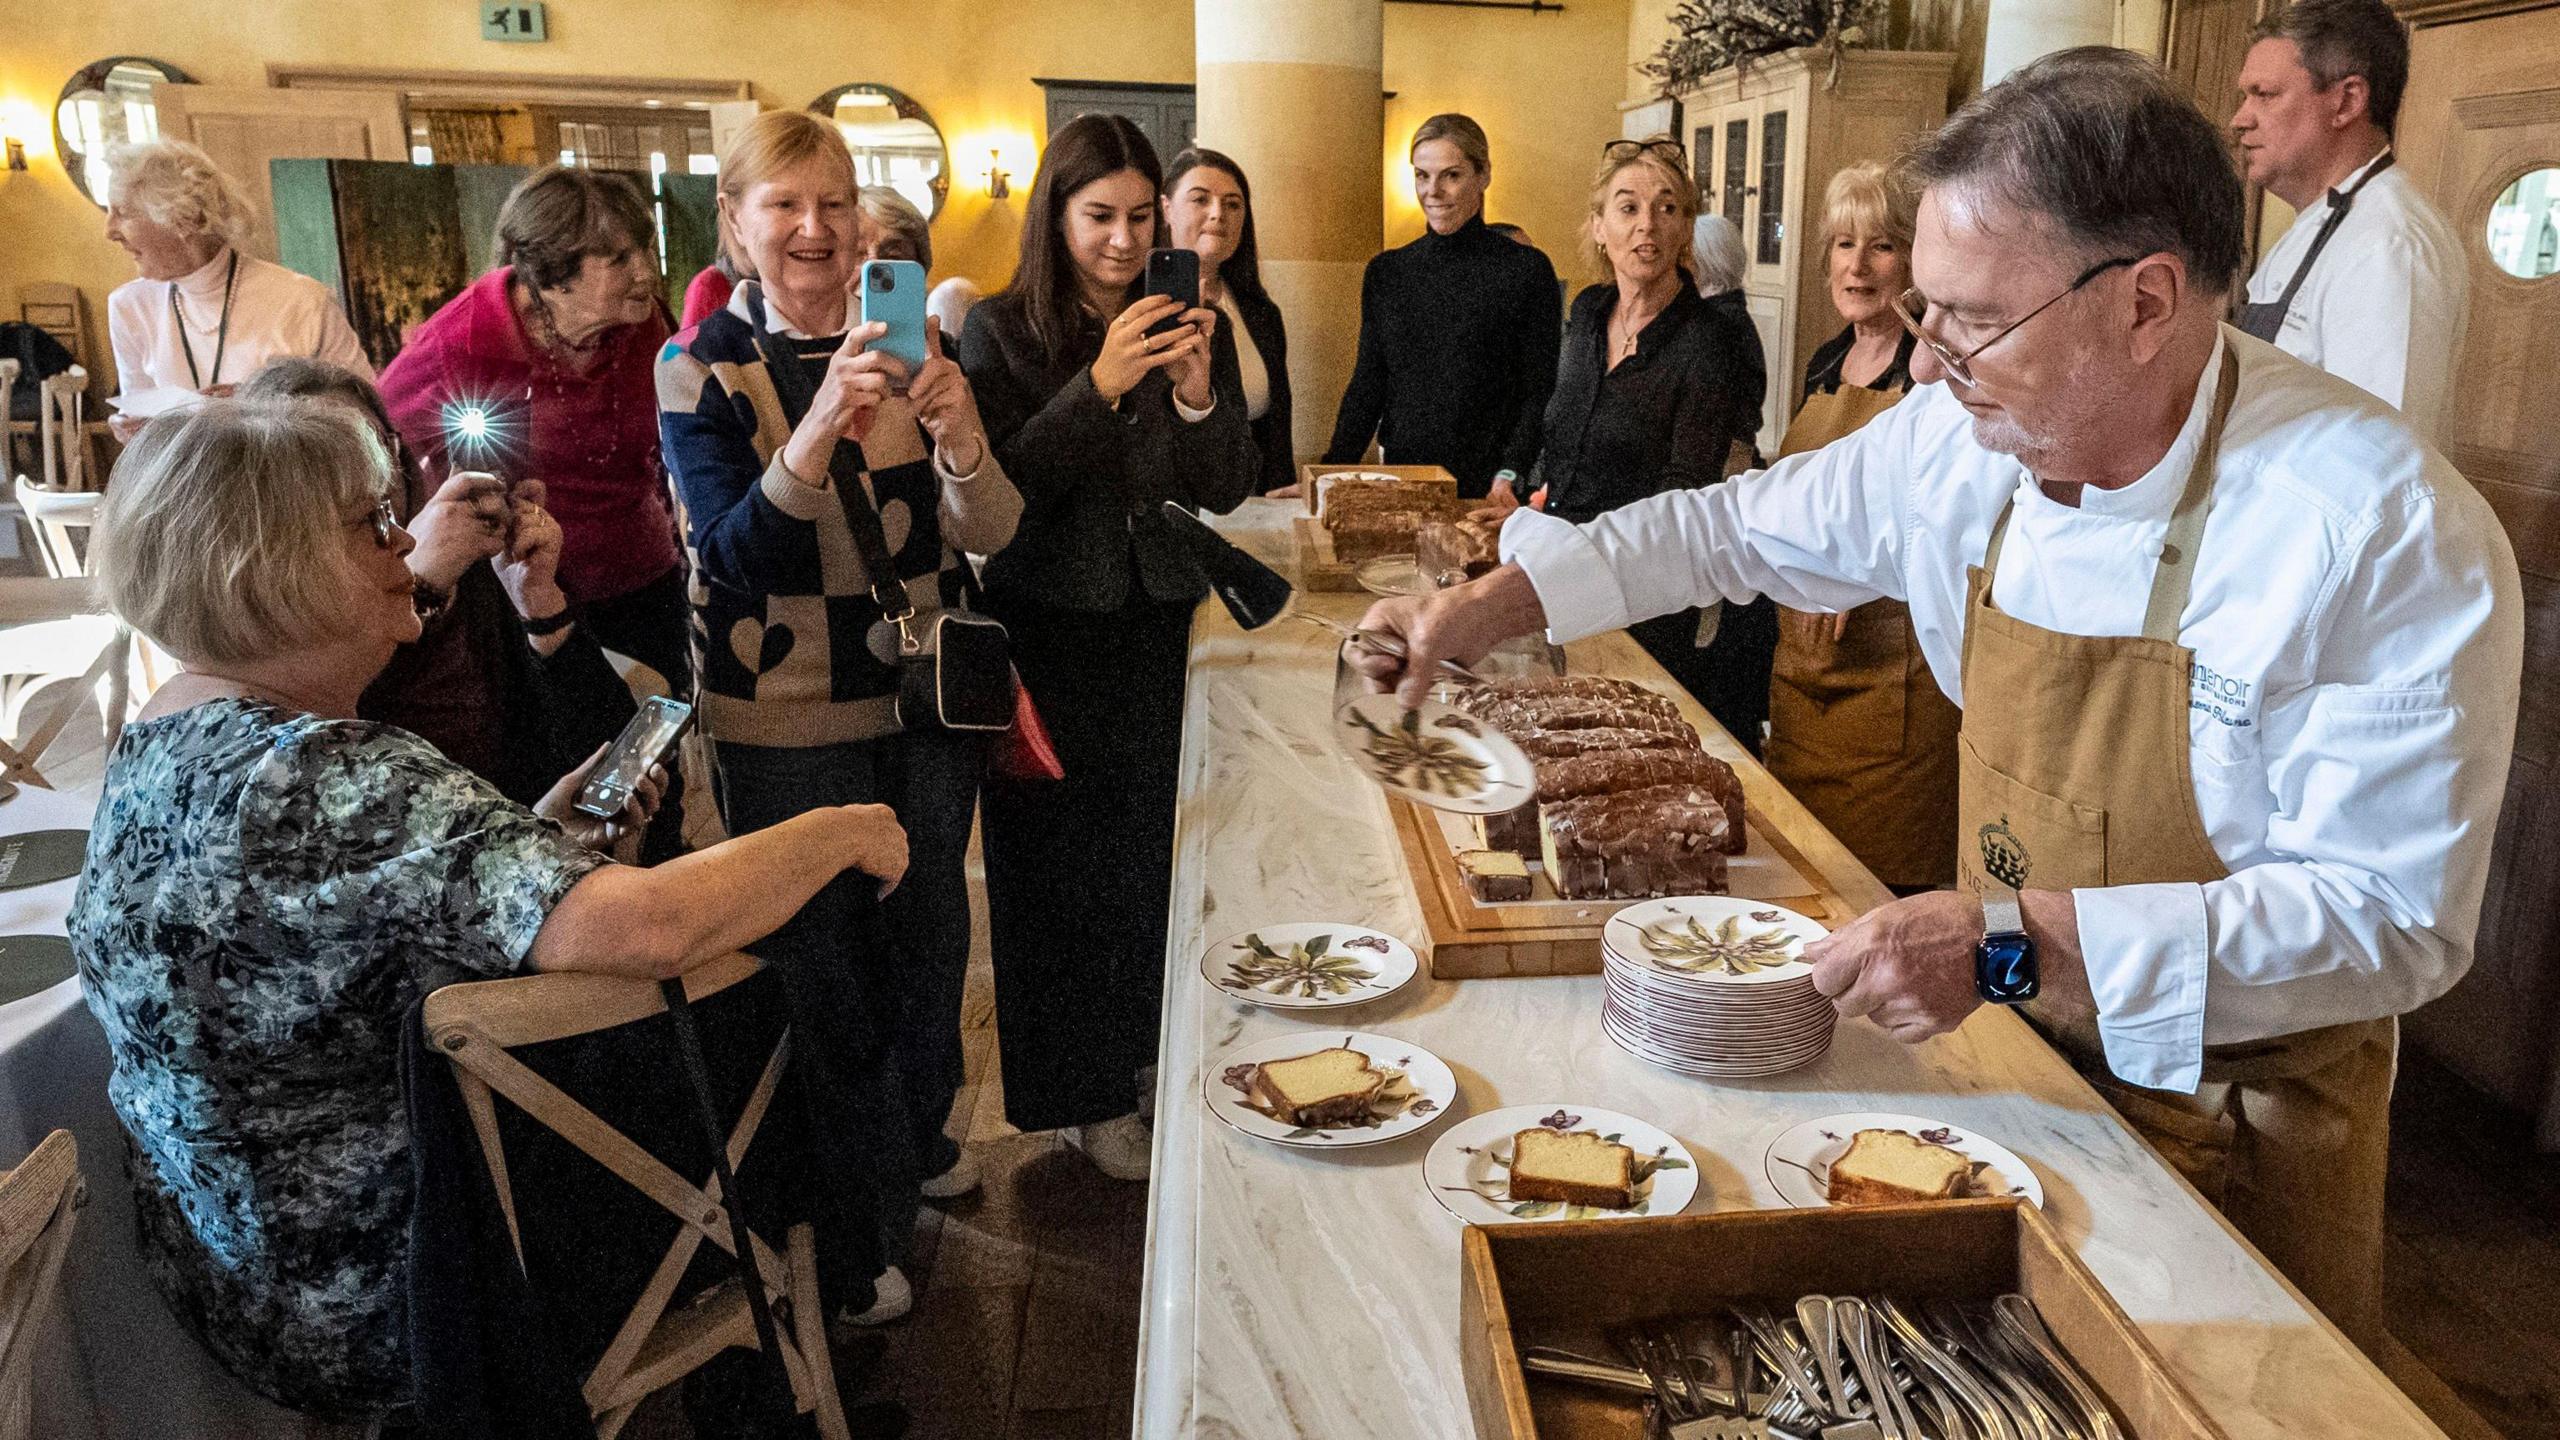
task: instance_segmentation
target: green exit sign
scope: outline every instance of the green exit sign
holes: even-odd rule
[[[480,4],[481,34],[484,39],[509,42],[539,42],[547,39],[545,4],[537,3]]]

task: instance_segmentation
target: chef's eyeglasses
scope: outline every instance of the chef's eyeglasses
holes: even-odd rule
[[[1669,161],[1685,171],[1687,167],[1687,152],[1680,141],[1665,138],[1645,141],[1619,140],[1607,142],[1603,150],[1604,160],[1613,164],[1627,163],[1649,154]]]
[[[1978,385],[1969,362],[2107,271],[2136,264],[2145,256],[2127,256],[2103,261],[2087,269],[2066,288],[1970,350],[1958,355],[1927,333],[1921,322],[1928,305],[1917,289],[1907,289],[1891,301],[1893,310],[1913,335],[1933,353],[1951,378],[1968,389]]]

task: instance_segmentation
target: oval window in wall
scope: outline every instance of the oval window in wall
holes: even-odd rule
[[[2495,264],[2509,275],[2533,281],[2560,273],[2560,167],[2545,167],[2526,172],[2509,185],[2491,205],[2486,228],[2486,246]]]

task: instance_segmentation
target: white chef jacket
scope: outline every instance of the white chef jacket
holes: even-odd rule
[[[2428,440],[2437,441],[2468,316],[2468,274],[2459,238],[2404,170],[2396,165],[2373,176],[2353,197],[2347,213],[2297,293],[2274,342],[2281,348],[2396,405]],[[2326,193],[2281,236],[2247,283],[2247,299],[2253,303],[2277,300],[2291,282],[2332,207]],[[2336,188],[2350,188],[2383,159],[2378,156]]]
[[[2513,740],[2520,684],[2522,611],[2517,569],[2504,532],[2480,495],[2393,412],[2351,387],[2227,326],[2174,445],[2150,472],[2121,490],[2085,489],[2077,509],[2047,498],[2016,458],[1983,450],[1944,384],[1926,385],[1842,441],[1721,485],[1671,492],[1577,526],[1525,509],[1506,522],[1500,551],[1528,572],[1559,642],[1703,602],[1767,594],[1793,608],[1835,612],[1881,596],[1907,600],[1930,669],[1959,704],[1966,578],[2004,504],[2016,502],[1992,595],[2004,613],[2051,631],[2102,636],[2139,635],[2168,520],[2198,449],[2223,345],[2240,357],[2239,391],[2220,446],[2214,500],[2178,638],[2194,652],[2190,759],[2198,813],[2230,877],[2213,883],[2128,885],[2075,891],[2077,921],[2109,1068],[2132,1084],[2193,1092],[2204,1047],[2406,1012],[2448,989],[2469,967]]]
[[[217,348],[223,351],[219,383],[237,385],[269,360],[292,355],[335,363],[371,380],[374,369],[331,292],[317,281],[275,263],[242,254],[233,295],[227,345],[222,338],[223,298],[231,250],[225,249],[204,267],[178,280],[185,336],[170,311],[169,282],[137,278],[116,288],[108,297],[109,329],[121,393],[132,394],[159,388],[202,389],[215,385],[214,364]],[[192,344],[198,379],[191,380],[184,344]]]

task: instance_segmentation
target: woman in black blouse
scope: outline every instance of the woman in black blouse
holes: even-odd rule
[[[1713,484],[1726,477],[1739,440],[1745,464],[1750,450],[1739,430],[1758,403],[1742,348],[1685,272],[1698,194],[1677,141],[1663,139],[1608,144],[1585,230],[1585,255],[1613,278],[1584,290],[1573,302],[1554,393],[1545,413],[1545,445],[1532,478],[1494,490],[1492,511],[1506,514],[1540,488],[1546,512],[1579,523],[1665,491]],[[1630,626],[1630,633],[1756,756],[1767,714],[1769,666],[1776,639],[1774,612],[1764,600],[1750,606],[1677,612]],[[1702,625],[1713,625],[1711,645],[1699,646]]]
[[[1235,160],[1218,151],[1195,146],[1178,153],[1171,162],[1164,211],[1173,246],[1194,251],[1200,257],[1201,303],[1219,312],[1213,355],[1216,387],[1241,393],[1260,462],[1255,489],[1265,494],[1296,483],[1286,332],[1281,312],[1262,285],[1249,182]]]
[[[1163,244],[1161,168],[1145,136],[1125,118],[1088,113],[1059,130],[1047,148],[1031,194],[1013,283],[972,310],[958,350],[998,459],[1025,501],[1013,541],[986,566],[987,606],[1011,631],[1015,663],[1053,739],[1066,775],[1062,781],[988,779],[981,807],[1007,1118],[1026,1132],[1067,1127],[1067,1141],[1114,1178],[1144,1178],[1152,1143],[1137,1115],[1138,1071],[1154,1063],[1170,896],[1174,807],[1191,614],[1209,587],[1160,512],[1164,501],[1224,513],[1252,492],[1256,463],[1241,393],[1213,386],[1211,351],[1217,313],[1139,294],[1148,249]],[[1148,328],[1164,319],[1182,322],[1157,337]]]

